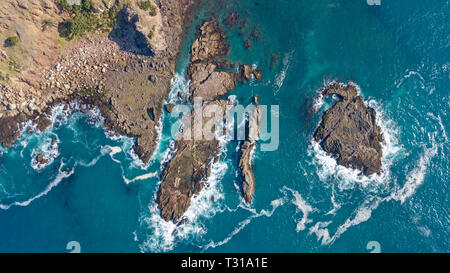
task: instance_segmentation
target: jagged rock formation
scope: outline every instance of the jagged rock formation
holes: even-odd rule
[[[239,80],[243,82],[248,81],[250,81],[252,77],[252,74],[260,83],[262,80],[262,72],[261,70],[253,69],[250,65],[244,64],[239,67]]]
[[[331,108],[324,113],[322,120],[314,135],[315,141],[319,142],[323,149],[334,157],[339,165],[347,167],[361,170],[365,175],[369,175],[381,172],[382,143],[383,139],[380,128],[376,123],[376,111],[372,108],[365,105],[361,97],[357,93],[355,86],[351,84],[346,85],[338,82],[332,84],[322,92],[323,96],[335,94],[339,97],[339,101]]]
[[[236,87],[237,79],[236,73],[224,71],[217,71],[218,65],[216,58],[220,56],[224,56],[228,54],[230,48],[226,42],[226,36],[224,31],[219,25],[215,18],[211,18],[203,23],[198,29],[197,37],[194,41],[191,48],[191,63],[188,69],[188,76],[191,81],[190,86],[191,99],[194,97],[202,97],[202,100],[211,101],[227,93]]]
[[[211,165],[220,159],[220,145],[216,138],[212,140],[178,140],[175,145],[176,154],[166,166],[161,177],[162,183],[158,192],[156,201],[160,210],[163,219],[181,224],[185,221],[182,217],[190,205],[191,199],[203,189],[210,174]],[[191,47],[191,63],[188,69],[188,76],[191,81],[190,86],[190,100],[195,96],[199,96],[208,103],[198,107],[205,107],[213,105],[219,105],[224,113],[230,109],[226,106],[232,106],[230,101],[218,98],[233,89],[237,83],[239,72],[217,71],[218,67],[227,65],[219,65],[217,58],[228,54],[230,49],[225,40],[226,35],[215,19],[205,20],[198,30],[197,37]],[[257,133],[252,131],[250,139],[256,139]],[[253,190],[245,188],[249,195],[253,195]],[[246,168],[245,172],[249,174],[249,179],[252,172]],[[202,123],[207,123],[210,119],[203,119]],[[215,122],[223,122],[222,118]],[[252,186],[255,182],[250,182]],[[254,145],[254,141],[250,142]]]
[[[177,152],[167,165],[164,170],[161,177],[162,183],[158,192],[156,201],[161,211],[162,218],[168,221],[178,222],[189,207],[193,196],[199,193],[206,185],[207,178],[209,177],[212,165],[220,159],[220,146],[218,140],[214,138],[210,140],[203,139],[199,140],[190,140],[182,139],[176,142],[175,148]],[[213,104],[222,108],[225,113],[227,106],[233,105],[227,100],[217,100],[201,106],[204,108]],[[204,119],[202,123],[206,123],[211,119]]]
[[[247,124],[248,128],[248,136],[246,140],[242,142],[239,152],[239,161],[238,165],[241,171],[242,183],[242,192],[244,199],[246,203],[251,203],[254,194],[255,186],[255,180],[251,161],[251,157],[252,153],[256,147],[258,138],[260,134],[260,129],[262,114],[260,106],[256,106],[253,112],[249,116],[249,120]]]

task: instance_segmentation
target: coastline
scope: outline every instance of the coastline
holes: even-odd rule
[[[52,63],[43,70],[38,93],[45,95],[35,96],[30,91],[31,99],[24,101],[14,99],[2,102],[0,110],[0,143],[7,147],[14,143],[20,136],[21,124],[30,120],[43,132],[50,124],[48,116],[53,106],[59,104],[69,104],[75,100],[87,105],[87,108],[98,107],[105,119],[105,129],[113,131],[136,139],[135,152],[143,162],[148,162],[155,148],[157,133],[155,128],[163,111],[162,106],[170,91],[170,82],[175,73],[176,63],[181,44],[185,23],[195,7],[195,1],[155,1],[160,21],[159,32],[165,41],[165,48],[140,43],[143,28],[139,22],[147,20],[137,11],[137,3],[132,2],[131,6],[124,5],[119,13],[122,15],[110,33],[89,33],[70,42]],[[135,40],[130,46],[124,46],[126,40]],[[2,89],[12,89],[8,84],[2,83]],[[113,37],[112,32],[120,34]],[[21,93],[14,90],[12,93]]]

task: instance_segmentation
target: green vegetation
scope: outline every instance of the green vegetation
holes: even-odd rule
[[[16,59],[16,58],[11,57],[7,60],[0,61],[0,82],[8,82],[10,78],[11,77],[16,75],[21,72],[22,68],[20,64]]]
[[[148,1],[141,1],[139,4],[139,6],[141,9],[146,11],[150,9],[152,5],[150,1],[146,0]]]
[[[152,5],[149,13],[151,16],[156,16],[157,15],[156,8],[156,7]]]
[[[82,36],[88,32],[100,31],[107,32],[111,30],[116,21],[116,17],[121,8],[119,5],[115,5],[105,12],[101,14],[98,14],[92,11],[91,10],[91,0],[83,0],[81,5],[68,5],[66,0],[59,0],[59,4],[65,9],[73,13],[73,17],[70,19],[60,24],[59,29],[58,27],[60,36],[69,39],[69,40],[78,37]]]
[[[153,26],[147,37],[149,38],[150,41],[154,36],[155,32],[155,25],[153,25]]]
[[[16,36],[10,36],[12,37],[8,37],[4,42],[5,47],[9,47],[17,45],[19,42],[19,38]]]
[[[57,0],[57,4],[63,9],[71,12],[90,11],[92,6],[91,0],[81,0],[81,5],[71,4],[69,4],[67,0]]]
[[[54,23],[49,19],[43,19],[42,22],[42,30],[44,31],[48,29],[49,28],[54,27]]]
[[[156,8],[151,2],[147,0],[148,1],[143,1],[139,3],[139,6],[142,10],[147,11],[149,10],[150,12],[148,13],[152,16],[156,16],[157,12],[156,13]]]

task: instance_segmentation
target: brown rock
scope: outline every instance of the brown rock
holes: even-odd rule
[[[253,73],[256,79],[260,82],[262,82],[263,77],[262,75],[262,71],[260,70],[255,70],[257,69],[253,70]]]
[[[326,152],[334,157],[339,165],[360,170],[366,175],[381,172],[382,143],[383,139],[380,128],[376,123],[376,113],[374,109],[365,105],[361,97],[357,95],[356,87],[350,84],[346,85],[339,83],[334,83],[322,92],[323,96],[334,94],[339,97],[339,101],[331,108],[324,113],[322,120],[314,135],[315,141],[319,142],[321,146]]]
[[[251,46],[251,44],[250,40],[246,39],[244,41],[244,45],[247,50],[249,50]]]
[[[51,121],[46,117],[45,116],[41,116],[36,120],[37,126],[37,128],[41,131],[43,131],[51,125]]]
[[[231,12],[226,18],[225,16],[224,22],[229,28],[233,28],[235,26],[239,23],[239,15],[235,12]]]
[[[162,183],[158,192],[156,201],[161,212],[162,218],[168,221],[178,222],[189,207],[192,196],[197,194],[206,186],[205,182],[210,173],[211,165],[219,160],[220,156],[220,147],[219,143],[216,139],[210,140],[203,139],[201,140],[190,140],[182,139],[176,142],[175,148],[177,152],[171,160],[165,167],[161,177]],[[201,106],[204,107],[214,104],[226,111],[226,107],[232,104],[226,100],[220,100]],[[202,121],[204,124],[211,119],[207,119]],[[194,133],[192,130],[192,137]]]
[[[240,169],[241,173],[242,181],[242,192],[244,199],[246,203],[251,203],[254,194],[255,186],[255,180],[252,166],[251,165],[251,157],[252,151],[256,148],[256,144],[260,133],[260,129],[262,114],[261,109],[258,105],[250,115],[249,121],[247,125],[248,127],[248,135],[246,140],[242,144],[239,151],[239,161],[238,165]]]
[[[171,113],[173,109],[175,106],[174,104],[166,104],[165,107],[166,112]]]
[[[213,100],[227,93],[236,87],[236,74],[231,72],[221,71],[216,71],[217,66],[213,63],[201,62],[199,63],[191,64],[189,68],[188,75],[191,81],[190,90],[192,97],[202,97],[204,100],[209,101]]]
[[[41,153],[39,153],[36,157],[36,161],[37,161],[39,165],[43,165],[47,163],[48,163],[48,159],[44,158],[43,154]]]
[[[193,43],[191,49],[191,62],[204,61],[210,58],[227,55],[230,49],[230,48],[226,42],[225,43],[226,37],[224,30],[220,28],[218,23],[214,17],[203,23],[199,28],[197,39]]]
[[[0,120],[0,141],[4,147],[8,147],[18,138],[20,134],[19,130],[18,123],[19,122],[16,117],[5,117],[1,119]]]
[[[241,81],[249,81],[251,78],[252,73],[252,69],[250,65],[244,64],[245,65],[241,65],[239,69],[239,77]]]

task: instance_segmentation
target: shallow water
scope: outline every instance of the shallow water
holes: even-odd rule
[[[241,85],[229,94],[246,106],[254,94],[258,94],[261,104],[280,105],[280,145],[276,151],[255,151],[254,157],[256,185],[254,200],[250,206],[245,205],[240,195],[235,141],[223,142],[221,159],[216,165],[209,180],[210,186],[195,199],[187,214],[191,220],[174,234],[175,226],[161,220],[154,202],[162,163],[170,158],[172,142],[170,132],[175,119],[166,115],[161,120],[161,135],[159,145],[149,164],[143,166],[131,149],[133,139],[105,134],[98,112],[67,114],[58,106],[53,112],[54,125],[43,133],[25,133],[15,146],[1,150],[0,167],[0,252],[68,252],[66,246],[69,241],[79,241],[82,252],[230,252],[370,252],[366,248],[370,241],[379,241],[382,252],[449,252],[448,143],[450,74],[449,70],[450,6],[448,1],[381,1],[381,6],[370,6],[364,1],[286,0],[280,1],[209,1],[186,32],[169,100],[173,102],[178,91],[188,91],[185,73],[196,24],[214,14],[220,17],[234,10],[248,20],[246,29],[226,29],[232,49],[230,57],[233,62],[253,64],[263,71],[264,81]],[[321,104],[314,100],[320,89],[332,80],[352,81],[357,84],[366,103],[377,110],[377,118],[386,140],[383,146],[383,174],[365,179],[354,172],[338,166],[311,139],[322,112],[332,105],[334,99],[328,98]],[[252,49],[247,52],[243,42],[256,26],[261,39],[252,42]],[[51,158],[47,166],[38,170],[32,159],[40,152]],[[315,102],[320,109],[315,115],[309,114]],[[277,56],[278,62],[272,63],[272,55]]]

